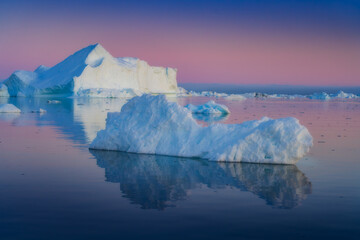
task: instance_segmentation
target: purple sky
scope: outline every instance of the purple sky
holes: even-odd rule
[[[360,85],[360,1],[341,0],[297,1],[288,0],[224,1],[160,1],[81,1],[4,1],[0,1],[0,79],[6,79],[15,69],[33,70],[40,64],[51,66],[59,62],[77,50],[97,42],[102,44],[113,56],[120,57],[126,56],[137,57],[147,61],[152,65],[168,66],[178,68],[178,82],[215,83],[322,85]]]

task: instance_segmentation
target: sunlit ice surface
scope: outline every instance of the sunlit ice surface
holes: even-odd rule
[[[314,145],[309,154],[295,165],[279,165],[209,162],[204,160],[89,150],[88,146],[99,130],[105,128],[106,112],[119,111],[126,101],[121,99],[9,98],[0,98],[0,103],[11,103],[22,110],[22,114],[0,114],[0,236],[5,239],[113,239],[117,238],[132,239],[156,238],[161,239],[188,239],[259,238],[297,239],[310,238],[352,238],[360,233],[360,159],[360,101],[272,100],[251,99],[242,101],[195,97],[173,99],[182,105],[203,103],[213,100],[228,107],[231,113],[224,119],[200,117],[196,120],[205,125],[217,123],[238,123],[267,116],[272,118],[295,117],[308,128],[314,139]],[[35,109],[44,108],[46,113],[30,113]],[[46,100],[59,100],[58,104],[49,104]]]

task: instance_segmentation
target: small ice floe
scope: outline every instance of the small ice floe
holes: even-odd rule
[[[190,111],[174,102],[169,102],[164,95],[153,96],[145,94],[139,97],[134,97],[121,108],[121,112],[107,113],[106,128],[98,132],[90,147],[92,149],[112,150],[136,153],[153,154],[207,159],[213,161],[244,162],[286,164],[294,164],[308,153],[313,143],[312,137],[306,127],[302,126],[297,119],[293,118],[272,119],[265,117],[260,120],[247,121],[240,124],[213,124],[209,126],[202,126],[195,121]]]
[[[178,86],[177,96],[180,97],[187,97],[191,96],[189,92],[190,91],[188,91],[184,88]]]
[[[330,95],[324,92],[320,93],[315,93],[311,95],[308,96],[309,99],[324,100],[329,100],[331,99]]]
[[[60,104],[61,102],[62,101],[54,100],[48,100],[47,103],[50,104]]]
[[[210,101],[202,105],[197,105],[189,104],[184,107],[188,109],[193,113],[195,114],[212,115],[226,115],[230,113],[229,109],[224,105],[218,104],[213,101]]]
[[[199,92],[191,91],[187,94],[190,96],[201,97],[217,97],[215,98],[221,97],[225,97],[229,95],[225,93],[219,93],[211,91],[205,91]]]
[[[8,92],[8,89],[6,85],[2,83],[0,83],[0,97],[8,97],[10,96]]]
[[[240,94],[229,94],[229,95],[224,97],[224,99],[228,100],[239,101],[245,100],[247,99],[244,95]]]
[[[332,95],[332,98],[350,99],[353,99],[358,98],[360,97],[356,95],[351,93],[346,93],[342,91],[340,91],[336,94]]]
[[[0,104],[0,113],[21,113],[21,110],[12,104]]]
[[[46,113],[46,110],[39,108],[40,109],[32,110],[31,109],[31,113]]]
[[[342,91],[337,92],[339,93],[333,94],[329,94],[324,92],[320,93],[315,93],[311,95],[308,96],[308,98],[313,99],[323,100],[340,99],[356,99],[360,97],[356,95],[351,93],[346,93]]]
[[[340,91],[335,94],[330,94],[325,92],[319,93],[314,93],[310,95],[290,94],[269,94],[257,92],[253,92],[238,94],[233,94],[219,93],[211,91],[203,91],[201,92],[189,91],[182,89],[178,92],[178,96],[181,96],[185,97],[189,96],[202,97],[210,97],[223,98],[227,100],[237,100],[254,99],[252,98],[259,99],[274,99],[272,98],[279,99],[307,99],[305,98],[316,100],[320,100],[343,99],[356,99],[360,98],[358,95],[351,93],[347,93]]]

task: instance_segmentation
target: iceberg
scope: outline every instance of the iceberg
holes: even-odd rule
[[[309,99],[324,100],[329,100],[331,99],[330,95],[324,92],[320,93],[315,93],[311,95],[308,96]]]
[[[47,100],[47,103],[50,104],[60,104],[61,102],[62,101],[54,100]]]
[[[16,71],[7,79],[3,83],[6,88],[0,86],[0,95],[7,93],[11,96],[27,96],[50,95],[73,96],[86,96],[90,97],[97,96],[115,97],[122,96],[124,92],[128,93],[130,89],[138,94],[140,93],[148,93],[177,94],[177,89],[176,74],[177,70],[173,68],[163,67],[155,67],[151,66],[145,61],[135,58],[123,57],[125,58],[115,58],[99,44],[95,44],[80,50],[67,58],[63,61],[52,67],[40,66],[33,72],[29,71]]]
[[[283,164],[294,164],[308,152],[312,145],[312,137],[306,127],[300,125],[297,119],[290,117],[275,120],[265,117],[260,120],[247,121],[240,124],[213,124],[209,126],[202,126],[195,121],[190,111],[174,102],[169,102],[164,95],[155,96],[144,94],[144,95],[132,98],[122,107],[121,112],[107,113],[106,128],[98,132],[96,137],[90,145],[91,149],[111,150],[138,153],[209,159],[211,161],[246,162]]]
[[[309,96],[308,97],[308,98],[313,99],[323,100],[340,99],[356,99],[360,97],[356,95],[351,93],[346,93],[342,91],[337,92],[339,93],[333,94],[329,94],[324,92],[320,93],[315,93]]]
[[[230,113],[229,109],[224,105],[218,104],[213,101],[210,101],[202,105],[197,105],[189,104],[184,107],[188,109],[193,113],[196,114],[213,115],[211,114],[218,115],[226,115]]]
[[[189,92],[189,90],[188,92],[185,88],[181,87],[178,86],[178,90],[176,96],[179,97],[189,97],[191,96]]]
[[[356,95],[351,93],[346,93],[342,91],[339,91],[338,93],[331,96],[333,98],[348,99],[353,99],[358,98],[360,97]]]
[[[8,97],[11,95],[9,95],[7,86],[4,84],[0,83],[0,97]]]
[[[234,100],[240,101],[248,99],[243,95],[239,94],[229,94],[229,95],[224,97],[224,99],[228,100],[232,100],[236,101]]]
[[[290,94],[270,94],[255,92],[236,94],[219,93],[210,91],[194,92],[196,91],[188,91],[182,88],[177,94],[178,97],[209,97],[222,98],[226,100],[234,100],[259,99],[287,99],[291,100],[296,99],[306,99],[306,98],[314,100],[321,100],[344,99],[356,99],[360,98],[358,95],[351,93],[347,93],[340,91],[335,94],[329,94],[325,92],[319,93],[315,93],[310,95]]]
[[[0,104],[0,113],[21,113],[21,110],[12,104]]]
[[[46,113],[47,111],[41,108],[33,110],[31,110],[31,113]]]

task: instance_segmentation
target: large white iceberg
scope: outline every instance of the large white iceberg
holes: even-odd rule
[[[95,149],[112,150],[137,153],[154,154],[185,157],[201,158],[216,161],[247,162],[289,164],[294,164],[307,153],[312,145],[312,138],[306,127],[300,125],[298,120],[294,118],[285,118],[275,120],[265,117],[260,120],[247,121],[241,124],[215,124],[205,127],[198,124],[194,119],[190,111],[174,102],[168,102],[164,95],[154,96],[146,95],[133,98],[122,107],[121,112],[113,113],[108,113],[105,130],[100,130],[89,148]]]
[[[164,67],[152,67],[145,62],[136,58],[115,58],[108,53],[100,44],[94,44],[87,47],[75,53],[56,65],[50,68],[42,65],[33,72],[27,71],[15,71],[4,83],[10,96],[30,96],[55,94],[59,95],[74,96],[109,96],[122,96],[122,93],[128,94],[130,88],[133,92],[150,93],[177,93],[176,69]],[[1,88],[0,93],[5,90]]]
[[[20,113],[21,111],[21,110],[12,104],[0,104],[0,113]]]
[[[218,104],[211,100],[211,101],[208,102],[202,105],[197,105],[189,104],[184,107],[188,109],[193,113],[196,114],[213,115],[211,114],[218,115],[226,115],[230,113],[230,112],[227,106],[220,104]]]

